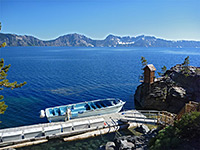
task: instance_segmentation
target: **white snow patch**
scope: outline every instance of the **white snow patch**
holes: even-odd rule
[[[22,40],[22,37],[16,36],[16,39],[21,40]]]

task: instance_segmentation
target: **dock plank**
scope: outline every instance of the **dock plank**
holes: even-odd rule
[[[142,117],[146,117],[136,110],[130,110],[128,111],[118,113],[108,114],[96,116],[92,116],[83,118],[78,118],[74,119],[64,122],[59,122],[45,123],[33,125],[17,127],[13,128],[1,129],[0,132],[0,138],[1,142],[0,143],[0,147],[3,147],[7,142],[7,144],[11,143],[18,144],[22,144],[26,142],[30,142],[32,140],[39,140],[47,138],[67,137],[72,136],[78,134],[83,134],[87,132],[101,129],[110,127],[114,127],[119,126],[124,124],[121,120],[121,119],[126,117],[124,116],[133,115]],[[17,136],[17,139],[13,138],[7,138],[4,142],[4,138],[3,135],[7,135],[9,133],[13,133],[13,132],[17,133],[20,132],[21,134],[21,141]],[[37,132],[41,132],[41,134],[31,134]],[[28,135],[30,130],[30,134],[31,135],[27,136],[27,133]],[[35,138],[34,135],[38,135]],[[86,122],[86,124],[82,123]],[[40,130],[38,129],[42,129],[42,131]],[[99,124],[98,122],[99,119]]]

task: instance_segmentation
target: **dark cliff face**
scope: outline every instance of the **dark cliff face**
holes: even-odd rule
[[[128,37],[130,36],[123,37],[111,35],[108,35],[105,39],[101,40],[94,40],[83,35],[77,34],[69,34],[62,36],[59,37],[53,40],[45,41],[36,38],[32,36],[28,36],[24,35],[24,36],[12,34],[6,34],[0,33],[0,43],[6,42],[8,46],[56,46],[83,47],[200,47],[200,41],[170,41],[162,39],[157,38],[152,36],[143,36],[145,35],[134,37]]]
[[[6,42],[8,46],[71,46],[88,47],[93,47],[93,40],[82,35],[76,34],[70,34],[58,37],[57,39],[48,41],[43,41],[36,38],[32,36],[21,36],[13,34],[4,34],[0,33],[0,43],[5,42]]]
[[[4,34],[0,33],[0,43],[6,42],[8,46],[37,46],[42,45],[40,46],[45,46],[44,42],[32,36],[21,36],[13,34]]]
[[[80,47],[93,47],[93,40],[90,40],[92,39],[85,37],[87,36],[76,34],[70,34],[62,36],[61,36],[54,40],[48,41],[46,41],[44,42],[46,46],[62,46],[77,47],[75,46]]]
[[[191,66],[188,67],[189,71],[187,72],[183,71],[183,66],[181,65],[176,65],[166,72],[164,76],[160,78],[158,78],[155,82],[150,85],[148,84],[144,84],[144,83],[138,86],[134,96],[136,102],[144,109],[148,109],[165,110],[170,111],[168,112],[178,113],[185,104],[186,102],[191,101],[195,101],[200,102],[200,68],[195,67]]]

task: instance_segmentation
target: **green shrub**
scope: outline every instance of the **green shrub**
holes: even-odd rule
[[[150,140],[149,145],[150,149],[153,150],[160,150],[175,149],[180,143],[184,141],[184,140],[189,141],[192,139],[199,138],[200,136],[200,112],[194,112],[190,114],[185,114],[181,119],[180,121],[176,121],[174,125],[175,126],[169,126],[164,129],[160,131],[156,137]]]
[[[188,139],[196,138],[200,137],[200,112],[192,112],[194,113],[184,115],[181,119],[181,120],[177,122],[176,121],[174,126],[178,129],[178,134],[181,138]]]

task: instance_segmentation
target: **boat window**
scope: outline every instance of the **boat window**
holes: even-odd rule
[[[90,110],[90,106],[87,104],[85,105],[86,109],[86,110]]]
[[[67,107],[66,106],[58,108],[60,109],[60,115],[65,115]]]
[[[105,107],[107,106],[103,103],[100,104],[104,107]]]
[[[81,103],[83,104],[77,104],[76,103],[75,108],[80,108],[84,107],[85,103]]]
[[[54,110],[55,116],[61,115],[60,114],[60,112],[58,108],[54,108]]]
[[[54,111],[51,109],[49,109],[49,113],[51,117],[52,116],[55,115]]]
[[[102,106],[98,103],[96,103],[96,105],[98,108],[102,108]]]
[[[99,107],[97,107],[97,106],[94,102],[93,104],[96,109],[99,109]]]
[[[95,104],[91,104],[92,108],[95,109],[97,108],[93,105]]]
[[[104,101],[104,104],[108,106],[111,106],[112,105],[110,101]]]

